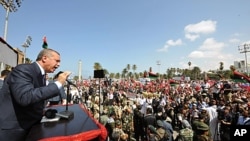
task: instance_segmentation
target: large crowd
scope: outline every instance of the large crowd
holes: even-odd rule
[[[226,141],[230,140],[230,125],[250,125],[250,95],[245,83],[235,82],[227,80],[198,80],[186,81],[182,80],[178,81],[166,80],[153,80],[143,83],[134,80],[126,79],[114,81],[110,80],[105,80],[99,81],[94,79],[77,84],[80,90],[79,95],[81,95],[86,106],[92,114],[95,119],[100,121],[106,128],[108,132],[108,140],[113,141],[121,141],[125,140],[132,141],[171,141],[175,140],[180,141],[214,141],[219,140]],[[177,136],[174,136],[174,130],[178,132]]]

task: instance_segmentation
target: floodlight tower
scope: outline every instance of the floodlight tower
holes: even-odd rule
[[[247,52],[250,52],[250,44],[242,44],[244,45],[240,45],[239,44],[238,49],[240,52],[240,53],[244,53],[245,55],[245,67],[247,75],[248,75],[248,69],[247,56]]]
[[[24,58],[23,62],[25,65],[26,61],[26,48],[28,48],[31,44],[32,39],[31,36],[27,36],[26,40],[23,44],[22,47],[24,47]]]
[[[15,12],[17,11],[17,7],[20,7],[21,5],[21,1],[23,0],[15,0],[15,3],[13,0],[9,0],[5,1],[6,0],[0,0],[0,4],[3,6],[6,11],[5,21],[4,34],[3,38],[6,42],[7,40],[7,36],[8,24],[9,12]],[[17,6],[15,4],[16,2]]]

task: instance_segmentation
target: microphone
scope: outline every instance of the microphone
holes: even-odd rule
[[[74,115],[73,111],[69,111],[68,108],[68,97],[70,93],[69,87],[71,86],[69,85],[72,85],[76,87],[77,88],[75,84],[69,80],[67,78],[66,80],[68,84],[67,87],[67,93],[66,106],[66,110],[58,113],[56,115],[63,118],[67,119],[71,119],[75,116]],[[55,76],[54,78],[58,78],[58,77],[62,72],[63,74],[63,71],[59,71]]]
[[[67,79],[66,80],[69,85],[72,85],[77,88],[77,86],[71,81]],[[63,73],[63,71],[59,71],[54,77],[54,78],[58,78],[61,73]]]
[[[77,86],[71,81],[67,79],[66,80],[69,85],[72,85],[77,88]]]

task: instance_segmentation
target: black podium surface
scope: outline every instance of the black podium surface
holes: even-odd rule
[[[60,141],[65,140],[97,140],[95,141],[105,140],[106,136],[107,136],[107,132],[104,126],[94,119],[92,117],[82,104],[78,104],[68,105],[68,111],[74,112],[74,116],[72,118],[68,119],[61,118],[59,121],[49,122],[44,122],[37,125],[33,127],[32,128],[26,139],[26,141],[38,141],[36,140],[47,141],[51,140],[55,141],[60,140]],[[55,105],[57,106],[49,107],[55,109],[59,112],[62,112],[66,110],[66,107],[63,105]]]

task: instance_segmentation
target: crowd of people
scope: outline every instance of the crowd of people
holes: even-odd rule
[[[108,140],[113,141],[121,140],[150,141],[158,141],[162,140],[171,141],[175,140],[180,141],[188,140],[192,141],[214,141],[221,140],[226,141],[230,140],[230,125],[249,125],[250,121],[250,105],[249,101],[250,95],[248,90],[244,88],[245,84],[222,79],[220,80],[214,80],[178,81],[173,82],[168,80],[152,80],[143,84],[133,80],[109,81],[102,81],[101,84],[97,84],[95,80],[90,81],[81,86],[81,92],[87,107],[95,119],[100,121],[107,128],[108,134]],[[177,131],[177,136],[174,136],[174,130]]]
[[[57,51],[50,49],[43,49],[37,56],[36,62],[29,64],[22,64],[15,67],[10,71],[3,71],[1,75],[0,102],[0,109],[4,114],[0,114],[0,140],[4,140],[20,141],[24,140],[31,129],[34,125],[39,124],[43,116],[45,107],[55,104],[65,104],[65,99],[72,104],[79,103],[84,104],[94,118],[106,127],[108,135],[107,140],[112,141],[211,141],[230,141],[230,125],[250,125],[250,93],[245,84],[222,79],[220,80],[196,80],[186,81],[182,80],[176,81],[165,79],[159,79],[147,81],[144,83],[131,79],[111,80],[104,78],[100,81],[93,79],[73,85],[78,88],[68,87],[64,87],[70,72],[66,71],[59,74],[49,83],[46,82],[46,74],[54,72],[60,65],[60,55]],[[178,134],[174,135],[175,130]]]

